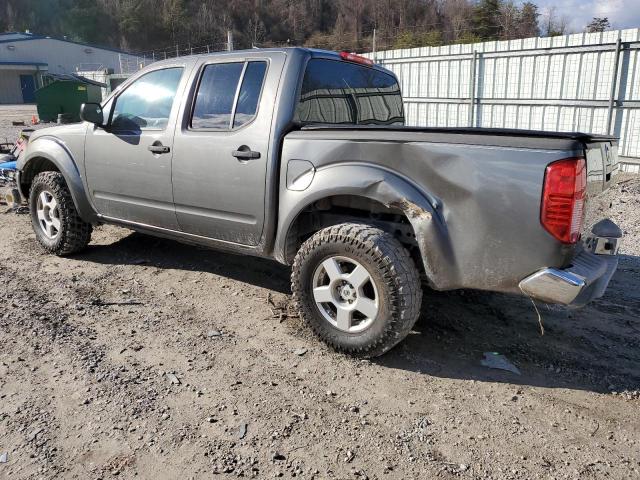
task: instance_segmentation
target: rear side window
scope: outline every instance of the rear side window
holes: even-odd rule
[[[192,129],[223,130],[240,127],[250,122],[257,114],[258,105],[266,70],[266,62],[248,62],[245,69],[245,63],[239,62],[207,65],[202,74],[195,102],[190,125]]]
[[[398,82],[393,76],[371,68],[347,62],[322,59],[313,59],[308,62],[304,77],[295,117],[298,122],[305,124],[312,123],[335,124],[372,124],[385,125],[404,124],[404,116],[402,99]]]
[[[115,131],[161,130],[166,128],[177,90],[183,71],[181,67],[152,71],[135,80],[116,98],[111,121],[111,126]]]
[[[243,69],[243,63],[208,64],[204,69],[198,90],[191,125],[195,129],[228,129],[230,124],[234,101],[238,83]]]
[[[249,122],[255,117],[262,88],[263,81],[266,71],[266,62],[250,62],[247,67],[243,80],[242,86],[239,93],[234,122],[234,127],[239,127]]]

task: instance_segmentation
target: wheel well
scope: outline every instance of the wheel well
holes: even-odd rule
[[[20,177],[21,190],[26,194],[29,192],[34,178],[39,174],[46,171],[53,171],[58,172],[60,171],[54,163],[46,158],[42,157],[36,157],[29,160]]]
[[[422,263],[414,229],[405,214],[399,209],[387,206],[371,198],[354,195],[339,195],[324,198],[309,205],[298,215],[290,227],[286,237],[285,257],[288,263],[292,262],[295,255],[301,245],[316,232],[324,228],[342,223],[363,223],[375,226],[391,234],[405,246],[415,260],[418,267],[422,270]]]

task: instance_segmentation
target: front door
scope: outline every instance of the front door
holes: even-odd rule
[[[173,138],[180,94],[186,82],[183,66],[154,70],[143,75],[132,82],[104,108],[110,113],[107,128],[89,126],[85,146],[85,167],[89,191],[98,213],[113,219],[177,230],[179,229],[173,205],[171,170],[173,151]]]
[[[20,82],[23,100],[24,103],[35,103],[35,83],[34,76],[29,74],[20,75]]]
[[[278,84],[286,56],[282,53],[271,53],[266,56],[231,60],[219,59],[204,59],[197,69],[197,89],[191,111],[185,108],[184,121],[181,129],[177,130],[174,143],[173,181],[175,207],[179,225],[184,232],[230,242],[253,246],[257,245],[261,236],[265,217],[264,206],[267,168],[271,154],[270,135]]]

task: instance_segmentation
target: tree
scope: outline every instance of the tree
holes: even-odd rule
[[[104,40],[105,36],[102,29],[111,27],[113,23],[110,18],[106,15],[100,4],[92,0],[77,0],[73,6],[65,11],[62,21],[64,30],[69,32],[71,39],[89,42],[99,42]]]
[[[371,50],[374,28],[378,50],[400,47],[430,46],[454,43],[471,43],[545,35],[558,35],[566,33],[567,19],[558,16],[553,8],[545,12],[543,21],[539,22],[540,14],[534,0],[0,0],[0,31],[29,30],[36,33],[69,38],[137,52],[154,52],[155,59],[175,55],[177,43],[181,54],[192,51],[188,47],[207,46],[213,51],[224,49],[227,30],[233,30],[235,47],[301,45],[317,46],[325,49],[362,51]],[[609,28],[607,19],[594,19],[593,28],[604,29]],[[192,49],[194,53],[207,51],[206,47]]]
[[[161,10],[161,16],[163,25],[167,30],[170,35],[171,43],[178,42],[181,38],[183,32],[187,24],[187,12],[184,0],[163,0],[163,4]]]
[[[502,31],[500,24],[500,15],[502,3],[501,0],[481,0],[478,4],[474,12],[474,19],[475,33],[484,41],[495,40],[499,39]]]
[[[540,35],[540,29],[538,23],[539,16],[536,5],[530,2],[526,2],[520,7],[517,6],[510,0],[500,6],[500,14],[498,19],[501,30],[501,39],[508,40],[519,38],[534,37]]]
[[[550,7],[552,8],[548,9],[544,16],[544,34],[550,37],[564,35],[567,33],[567,27],[568,21],[565,16],[558,16],[557,12],[555,7]]]
[[[400,34],[392,47],[399,49],[442,45],[442,33],[436,30],[432,30],[430,31],[417,33],[410,31],[406,31]]]
[[[441,11],[443,27],[443,31],[444,41],[452,43],[474,43],[481,40],[474,34],[473,23],[473,14],[475,6],[467,0],[448,0],[443,3]]]
[[[252,46],[259,46],[263,42],[265,38],[266,30],[264,24],[257,13],[253,13],[255,14],[249,19],[247,26],[248,34],[250,37]]]
[[[603,32],[610,29],[611,25],[607,17],[594,17],[592,21],[586,26],[586,30],[588,33]]]
[[[483,41],[478,35],[472,32],[468,31],[465,31],[467,32],[463,32],[456,40],[456,43],[464,44],[468,44],[479,43]]]
[[[520,23],[518,31],[518,38],[535,37],[540,35],[539,17],[538,6],[531,2],[525,2],[522,6],[520,12]]]
[[[512,1],[508,1],[500,6],[499,16],[497,18],[501,33],[500,39],[504,40],[509,40],[518,38],[520,28],[521,16],[520,10]]]

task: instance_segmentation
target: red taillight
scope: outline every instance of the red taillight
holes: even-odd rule
[[[541,212],[541,222],[546,230],[563,243],[572,244],[579,240],[585,213],[586,181],[586,166],[584,158],[569,158],[552,163],[546,167]]]
[[[352,62],[368,66],[373,66],[374,62],[371,59],[344,51],[340,52],[340,56],[343,60]]]

